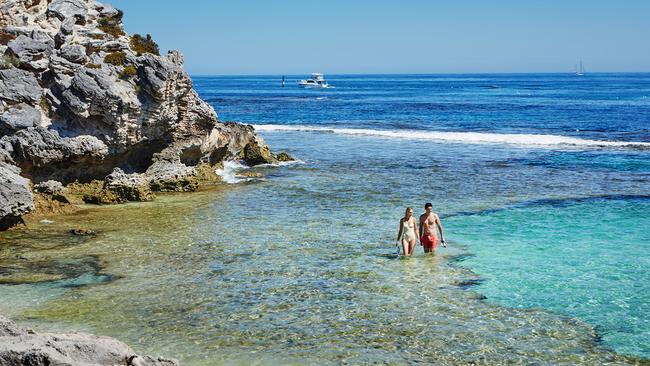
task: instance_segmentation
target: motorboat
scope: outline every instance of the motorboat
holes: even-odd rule
[[[313,73],[310,79],[303,80],[299,80],[298,83],[300,87],[305,88],[326,88],[330,87],[324,77],[323,74],[319,73]]]

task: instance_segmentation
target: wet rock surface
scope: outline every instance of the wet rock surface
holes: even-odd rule
[[[121,12],[111,6],[92,0],[11,0],[0,3],[0,55],[5,61],[0,71],[0,161],[20,169],[20,175],[35,184],[55,179],[65,186],[72,183],[89,184],[86,190],[99,190],[94,194],[85,194],[84,202],[115,203],[153,199],[153,191],[194,191],[203,178],[215,175],[197,173],[195,166],[214,167],[226,160],[242,160],[250,165],[277,162],[276,158],[251,126],[220,122],[211,106],[199,98],[192,86],[192,81],[183,68],[184,60],[180,53],[173,51],[161,56],[151,38],[131,36],[124,32]],[[8,187],[2,186],[3,197],[21,197],[21,209],[3,210],[0,217],[24,213],[23,207],[30,211],[29,196],[10,193]],[[99,189],[96,181],[105,183]]]
[[[67,366],[80,365],[97,366],[101,365],[148,366],[176,366],[180,364],[176,360],[137,355],[130,347],[116,339],[75,332],[58,334],[50,333],[38,333],[30,329],[22,328],[8,318],[0,315],[0,364],[6,366],[43,366],[58,365]]]

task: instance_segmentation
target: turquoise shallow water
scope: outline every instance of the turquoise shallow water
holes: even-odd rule
[[[617,198],[540,202],[533,202],[524,206],[468,216],[456,216],[447,220],[449,229],[454,233],[454,238],[466,243],[471,254],[461,262],[481,275],[482,280],[476,289],[487,296],[489,300],[505,306],[521,308],[541,308],[579,317],[596,326],[605,343],[624,353],[646,355],[650,349],[650,295],[649,287],[650,279],[650,199]]]
[[[186,365],[313,364],[465,364],[612,365],[648,363],[648,219],[650,215],[650,151],[637,145],[564,144],[557,136],[645,142],[646,78],[608,76],[584,83],[555,76],[541,77],[372,77],[372,89],[364,77],[340,79],[336,89],[320,92],[274,90],[268,78],[213,78],[198,80],[199,92],[214,103],[223,118],[259,123],[329,126],[327,130],[263,130],[262,135],[275,150],[285,150],[303,161],[296,165],[252,168],[264,177],[188,195],[160,196],[156,202],[93,208],[75,216],[57,217],[53,225],[35,224],[29,231],[0,234],[0,278],[17,274],[27,278],[51,279],[42,283],[0,286],[0,311],[32,325],[49,329],[81,329],[122,338],[140,351],[177,357]],[[450,246],[431,258],[418,249],[413,259],[397,259],[392,254],[398,221],[407,205],[419,210],[429,200],[443,220]],[[545,145],[532,144],[529,136],[516,144],[511,136],[488,144],[466,134],[455,140],[439,140],[438,130],[485,133],[553,133]],[[99,231],[97,238],[71,239],[64,230],[81,225]],[[361,136],[342,131],[338,127],[366,129]],[[418,131],[432,133],[433,138],[417,139]],[[396,136],[372,133],[379,130],[401,132]],[[507,83],[499,89],[485,86]]]

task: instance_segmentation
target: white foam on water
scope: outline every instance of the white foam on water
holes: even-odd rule
[[[419,140],[430,140],[434,141],[475,144],[506,144],[533,147],[555,147],[560,146],[621,148],[650,149],[650,142],[610,141],[591,140],[559,135],[529,134],[511,134],[463,132],[427,131],[399,130],[381,130],[327,127],[300,125],[270,125],[253,125],[257,131],[270,132],[293,131],[330,133],[346,135],[367,136]]]
[[[237,172],[247,169],[248,167],[238,162],[234,161],[224,161],[223,168],[215,170],[216,174],[220,176],[225,183],[231,184],[235,184],[243,181],[247,181],[250,179],[242,178],[237,176]]]
[[[267,163],[255,165],[255,167],[270,167],[289,166],[294,165],[305,164],[305,161],[297,159],[296,160],[279,162],[277,163]]]

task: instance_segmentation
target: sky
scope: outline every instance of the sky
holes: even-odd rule
[[[163,50],[178,49],[185,55],[186,68],[192,75],[299,74],[322,72],[327,74],[366,73],[425,73],[572,72],[581,59],[587,72],[650,72],[650,0],[373,0],[125,0],[107,0],[114,6],[124,11],[125,30],[129,33],[151,34]]]

